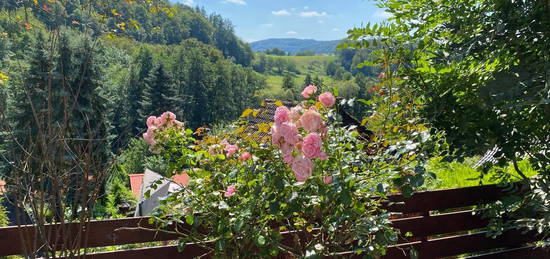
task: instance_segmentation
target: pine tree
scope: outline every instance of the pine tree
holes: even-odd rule
[[[307,74],[304,81],[304,86],[308,86],[312,84],[313,84],[313,80],[310,74]]]
[[[315,78],[313,80],[313,84],[319,88],[319,90],[323,90],[322,89],[324,85],[322,78],[318,77],[320,76],[315,76]]]
[[[125,143],[130,139],[136,136],[145,129],[144,118],[140,116],[139,111],[143,109],[141,105],[143,98],[143,91],[146,87],[145,81],[153,68],[153,60],[151,52],[146,47],[140,48],[137,56],[134,61],[135,66],[132,69],[130,82],[126,91],[126,95],[127,97],[124,103],[127,108],[125,112],[127,124],[125,131],[119,133],[120,142]]]
[[[46,43],[43,34],[38,34],[32,52],[29,57],[29,69],[24,72],[21,84],[11,88],[12,92],[13,100],[12,106],[8,109],[7,119],[11,130],[7,135],[3,150],[10,151],[3,154],[7,159],[1,159],[3,175],[10,176],[14,167],[18,167],[18,162],[23,160],[26,152],[36,148],[35,142],[32,137],[40,134],[40,128],[43,128],[46,118],[43,111],[46,110],[45,94],[48,84],[49,77],[52,67],[49,57],[49,52],[45,49]]]
[[[294,88],[294,82],[293,77],[289,74],[291,73],[287,73],[284,75],[282,88],[286,90],[289,90]]]
[[[166,111],[171,111],[175,109],[174,91],[173,90],[172,80],[165,70],[163,64],[158,64],[153,69],[145,81],[145,88],[143,92],[143,98],[140,104],[143,107],[139,110],[139,114],[143,121],[150,116],[158,116]]]

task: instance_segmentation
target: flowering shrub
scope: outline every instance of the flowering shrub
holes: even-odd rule
[[[191,139],[191,132],[175,122],[175,117],[166,115],[167,120],[153,118],[148,125],[152,130],[144,135],[151,147],[165,158],[173,172],[185,173],[190,176],[189,184],[163,200],[153,216],[153,220],[161,229],[178,223],[186,230],[174,232],[181,236],[178,247],[184,251],[186,243],[193,242],[202,245],[213,254],[226,258],[253,258],[286,255],[293,257],[321,255],[334,256],[341,252],[348,251],[374,256],[383,254],[387,246],[397,241],[398,234],[389,225],[389,217],[380,207],[380,201],[391,189],[391,182],[404,177],[422,177],[423,169],[422,164],[410,162],[411,155],[418,146],[409,144],[406,151],[400,153],[372,147],[381,145],[372,140],[365,140],[354,127],[339,127],[339,117],[333,108],[337,99],[329,92],[318,95],[316,86],[307,86],[302,95],[307,99],[290,109],[280,103],[275,112],[273,126],[261,130],[270,131],[271,143],[256,142],[245,136],[242,127],[225,136],[203,136],[201,140]]]

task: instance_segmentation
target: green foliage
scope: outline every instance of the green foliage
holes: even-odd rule
[[[302,50],[304,51],[300,51],[295,54],[295,56],[315,56],[315,53],[313,51],[309,50]]]
[[[173,4],[165,0],[114,1],[107,0],[91,1],[87,2],[69,1],[65,3],[44,0],[36,1],[27,1],[8,0],[0,8],[9,10],[26,9],[25,15],[30,12],[34,13],[39,21],[45,24],[47,29],[54,30],[62,26],[69,26],[73,29],[84,31],[92,31],[96,34],[106,34],[113,38],[117,35],[128,37],[140,42],[171,45],[178,44],[184,39],[194,38],[204,43],[213,45],[222,51],[226,58],[234,59],[238,64],[249,66],[253,55],[250,46],[236,37],[232,24],[218,15],[207,16],[203,9],[195,9],[180,3]]]
[[[8,218],[6,209],[5,208],[3,205],[3,199],[4,198],[0,197],[0,227],[3,227],[8,226],[9,222],[9,218]]]
[[[350,41],[342,46],[366,49],[372,46],[384,46],[372,53],[377,59],[373,62],[366,61],[362,65],[371,65],[379,60],[391,59],[380,78],[390,76],[404,80],[404,85],[421,98],[423,115],[436,130],[444,131],[450,148],[449,158],[463,159],[475,155],[480,155],[496,146],[500,149],[495,156],[497,160],[497,169],[511,164],[515,175],[520,175],[530,190],[527,194],[506,199],[496,204],[491,216],[503,225],[493,227],[498,234],[508,227],[520,226],[546,234],[550,233],[548,226],[549,209],[548,182],[550,171],[550,105],[549,101],[550,59],[550,4],[544,0],[522,1],[450,1],[446,2],[383,0],[378,5],[392,15],[389,23],[383,25],[377,24],[349,30]],[[530,180],[518,162],[527,158],[539,175]],[[508,181],[514,177],[510,170],[494,170],[498,180]]]
[[[288,53],[280,49],[276,48],[272,49],[269,49],[264,51],[264,53],[268,55],[283,56],[287,56]]]
[[[131,191],[127,186],[127,176],[124,181],[119,178],[113,178],[106,186],[106,199],[105,208],[106,216],[110,218],[123,218],[128,216],[129,212],[133,214],[133,208],[135,208],[136,203],[136,199],[133,195]]]

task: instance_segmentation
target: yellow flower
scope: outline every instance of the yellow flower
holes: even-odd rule
[[[0,72],[0,85],[3,85],[8,79],[9,81],[9,77],[6,75]]]

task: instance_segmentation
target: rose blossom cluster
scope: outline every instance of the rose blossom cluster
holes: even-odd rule
[[[329,157],[322,151],[323,145],[323,139],[326,138],[327,129],[321,115],[314,105],[308,107],[304,104],[295,106],[290,109],[285,106],[281,106],[276,109],[274,117],[275,124],[271,127],[272,143],[280,149],[283,155],[283,160],[289,165],[298,181],[305,182],[312,174],[314,166],[312,159],[326,160]],[[319,95],[318,100],[324,107],[332,107],[335,102],[335,98],[331,93],[327,92]],[[309,85],[303,90],[302,95],[305,98],[311,98],[317,91],[317,87],[313,85]]]
[[[160,117],[151,116],[147,119],[146,123],[148,128],[145,134],[143,134],[143,138],[150,146],[153,150],[157,142],[156,138],[159,132],[163,131],[167,129],[176,127],[177,128],[183,128],[183,123],[177,120],[175,114],[169,111],[163,113]]]

